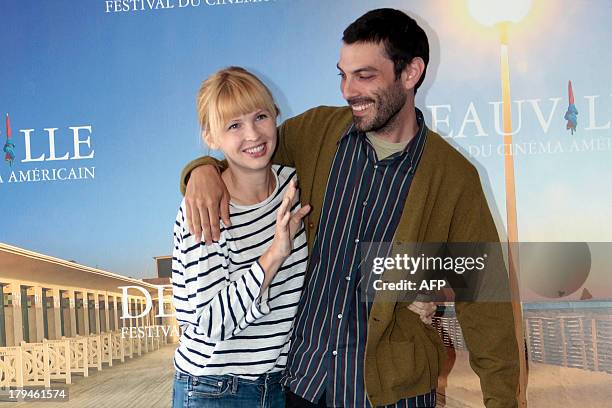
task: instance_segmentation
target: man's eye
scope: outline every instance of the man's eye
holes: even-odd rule
[[[361,80],[368,80],[373,78],[375,76],[371,75],[366,75],[368,76],[359,76],[358,78]]]
[[[338,76],[342,77],[340,78],[345,78],[345,74],[343,73],[338,73]]]

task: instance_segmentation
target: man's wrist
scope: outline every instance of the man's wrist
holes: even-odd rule
[[[190,178],[192,172],[202,166],[209,165],[215,167],[219,173],[224,170],[227,166],[227,161],[220,161],[214,158],[209,156],[204,156],[196,159],[188,163],[183,169],[181,173],[180,184],[180,189],[182,194],[185,195],[186,189],[187,184]]]

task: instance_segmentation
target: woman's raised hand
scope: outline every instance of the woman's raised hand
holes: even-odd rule
[[[276,255],[283,258],[288,257],[291,252],[293,245],[293,240],[300,227],[302,219],[307,215],[311,208],[310,205],[306,205],[292,214],[291,209],[296,198],[297,188],[296,180],[292,180],[283,197],[283,199],[277,213],[275,235],[272,243],[271,248]]]

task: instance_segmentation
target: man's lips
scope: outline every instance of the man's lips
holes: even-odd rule
[[[374,102],[372,101],[364,101],[362,102],[356,102],[350,103],[351,108],[354,114],[359,115],[364,113],[369,109],[374,106]]]

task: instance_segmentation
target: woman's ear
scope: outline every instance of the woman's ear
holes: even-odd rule
[[[209,130],[202,130],[202,137],[207,146],[214,150],[218,150],[219,149],[219,145],[218,144],[212,136]]]

